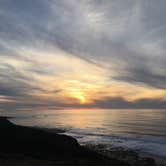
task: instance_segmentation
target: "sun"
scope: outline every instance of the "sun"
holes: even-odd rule
[[[83,105],[86,101],[86,98],[85,97],[80,95],[81,96],[77,96],[77,97],[80,101]]]
[[[78,90],[79,89],[70,91],[70,95],[74,98],[80,101],[81,105],[82,104],[86,103],[86,98],[83,92]]]
[[[73,92],[73,97],[79,100],[80,102],[80,103],[84,104],[86,101],[86,99],[84,95],[80,92],[75,92],[74,94]]]

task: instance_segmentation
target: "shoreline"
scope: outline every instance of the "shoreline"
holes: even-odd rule
[[[95,163],[96,166],[102,165],[102,166],[106,165],[129,166],[146,166],[150,165],[152,166],[156,166],[154,159],[149,157],[144,157],[140,158],[137,153],[133,152],[124,151],[121,149],[115,148],[114,152],[109,153],[105,151],[103,151],[99,148],[91,146],[82,146],[78,143],[76,139],[70,136],[63,134],[58,134],[53,131],[44,130],[36,128],[30,127],[25,127],[13,124],[7,119],[11,117],[0,117],[0,133],[3,135],[0,138],[0,147],[1,145],[0,154],[0,165],[5,161],[9,163],[5,166],[10,166],[14,161],[19,166],[24,165],[20,163],[22,161],[20,155],[24,157],[25,161],[34,163],[36,162],[41,164],[38,165],[42,166],[42,164],[46,166],[51,164],[67,166],[68,165],[89,166]],[[32,163],[28,166],[33,165]]]

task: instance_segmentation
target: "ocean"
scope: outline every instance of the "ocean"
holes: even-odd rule
[[[103,144],[106,148],[113,147],[122,147],[132,149],[143,153],[147,153],[153,155],[166,158],[166,110],[154,109],[74,109],[72,110],[64,110],[30,111],[11,111],[5,112],[1,111],[0,114],[2,116],[9,116],[13,117],[9,120],[13,122],[13,123],[26,126],[31,126],[43,128],[48,129],[57,129],[57,128],[65,130],[65,134],[70,135],[74,137],[78,140],[80,144],[96,144],[94,145]]]

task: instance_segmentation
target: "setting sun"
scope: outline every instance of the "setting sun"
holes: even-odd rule
[[[86,101],[85,97],[80,95],[81,96],[77,96],[77,97],[80,101],[81,103],[85,103]]]
[[[79,102],[83,104],[84,102],[85,104],[86,100],[84,93],[79,89],[70,89],[70,93],[71,97],[75,98],[75,99],[79,100]]]
[[[82,93],[83,92],[74,92],[72,93],[72,97],[73,97],[79,100],[81,102],[79,103],[83,103],[82,104],[86,102],[86,99]]]

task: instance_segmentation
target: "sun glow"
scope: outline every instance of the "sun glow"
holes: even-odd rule
[[[76,92],[72,94],[73,97],[79,100],[82,104],[86,102],[86,100],[85,96],[82,96],[84,95],[80,92]]]
[[[71,90],[70,91],[70,95],[74,98],[80,101],[80,103],[83,103],[81,104],[86,103],[86,98],[83,92],[77,89],[73,89]]]
[[[78,99],[79,99],[82,104],[86,102],[86,98],[85,97],[81,95],[76,95],[78,96],[74,96]]]

